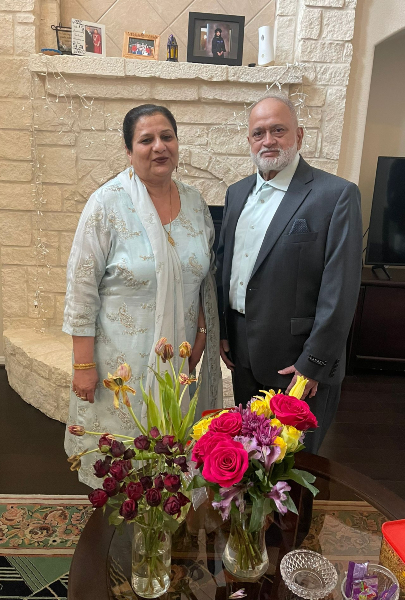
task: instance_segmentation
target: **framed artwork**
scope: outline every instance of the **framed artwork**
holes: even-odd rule
[[[156,35],[132,32],[124,32],[124,38],[122,55],[124,58],[154,60],[158,60],[160,35]]]
[[[72,19],[72,55],[100,56],[105,57],[106,55],[106,43],[105,26],[97,23],[93,23],[76,19]]]
[[[222,64],[234,66],[242,64],[244,29],[245,16],[190,12],[189,19],[187,53],[187,61],[199,63]]]
[[[58,50],[63,54],[72,55],[72,31],[70,27],[64,27],[60,22],[58,26],[52,25],[51,24],[51,28],[56,32],[57,44]]]

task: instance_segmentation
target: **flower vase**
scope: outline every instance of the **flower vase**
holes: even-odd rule
[[[243,580],[256,580],[267,571],[269,564],[265,539],[264,517],[262,518],[258,527],[251,531],[251,507],[247,507],[243,513],[231,511],[231,519],[230,534],[223,555],[223,562],[227,571],[236,577]]]
[[[159,525],[155,527],[148,524],[134,521],[134,533],[132,549],[132,564],[131,585],[136,594],[144,598],[157,598],[161,596],[166,592],[170,585],[171,559],[171,533]]]

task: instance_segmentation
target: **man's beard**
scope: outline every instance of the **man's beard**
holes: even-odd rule
[[[297,145],[295,141],[294,145],[286,149],[277,148],[278,152],[277,156],[273,158],[268,157],[264,159],[261,155],[269,150],[266,148],[261,149],[256,155],[250,150],[250,155],[253,162],[258,168],[261,173],[268,173],[271,171],[281,171],[293,162],[294,159],[298,150]]]

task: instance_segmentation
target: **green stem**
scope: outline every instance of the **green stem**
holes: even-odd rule
[[[147,435],[146,429],[142,426],[140,422],[136,416],[131,406],[129,407],[127,407],[136,425],[143,435]]]
[[[132,440],[133,438],[134,437],[115,434],[110,434],[115,438],[124,438],[122,439]],[[99,433],[101,432],[94,432],[85,430],[85,434],[96,435],[101,437],[102,436],[106,433],[105,432]]]
[[[174,380],[173,382],[175,385],[175,382],[177,378],[176,371],[175,373],[174,367],[170,358],[169,361],[168,361],[170,365],[172,372]]]
[[[181,395],[180,398],[179,402],[179,406],[181,406],[183,397],[187,389],[188,385],[185,385]]]

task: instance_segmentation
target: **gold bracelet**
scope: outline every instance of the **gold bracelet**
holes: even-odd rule
[[[73,368],[76,370],[84,370],[91,369],[96,367],[96,363],[94,362],[90,363],[75,363],[73,364]]]
[[[206,335],[207,333],[207,329],[204,327],[198,327],[197,330],[198,333],[202,333]]]

